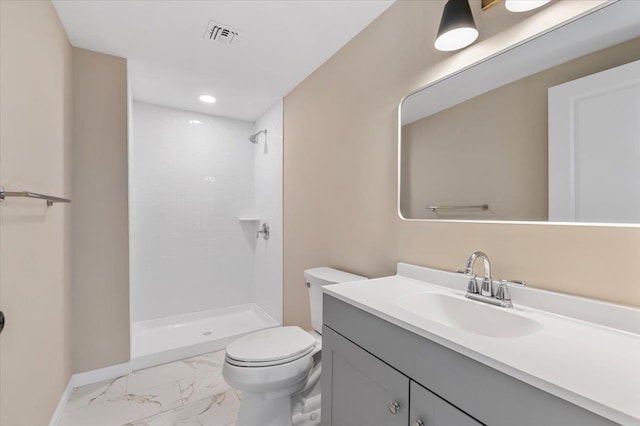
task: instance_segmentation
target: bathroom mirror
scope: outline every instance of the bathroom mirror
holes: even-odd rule
[[[401,218],[411,220],[515,221],[636,225],[640,223],[640,2],[621,1],[612,3],[443,78],[405,97],[399,107],[399,173],[398,206]]]

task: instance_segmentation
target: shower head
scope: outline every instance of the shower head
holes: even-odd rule
[[[247,139],[251,140],[249,141],[255,144],[258,142],[258,138],[261,133],[264,133],[266,137],[267,133],[267,129],[263,129],[252,135]]]

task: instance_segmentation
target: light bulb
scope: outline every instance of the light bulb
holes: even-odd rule
[[[204,102],[205,103],[214,103],[216,100],[216,98],[210,95],[204,94],[199,96],[200,101]]]
[[[550,0],[506,0],[505,5],[508,11],[515,12],[524,12],[532,10],[540,7],[550,2]]]
[[[478,38],[479,32],[474,28],[467,27],[461,28],[454,29],[442,34],[436,39],[435,44],[436,49],[443,51],[452,51],[460,49],[470,45]]]

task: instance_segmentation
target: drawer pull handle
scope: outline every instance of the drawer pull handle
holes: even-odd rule
[[[414,426],[425,426],[424,422],[420,419],[414,419],[411,425]]]
[[[400,404],[397,402],[391,402],[390,404],[389,402],[388,408],[391,414],[392,414],[396,415],[400,408]]]

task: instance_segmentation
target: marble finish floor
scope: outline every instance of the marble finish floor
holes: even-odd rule
[[[235,424],[241,396],[226,384],[222,376],[222,367],[224,359],[224,350],[142,370],[112,380],[80,387],[74,390],[64,411],[60,426],[230,426]]]

